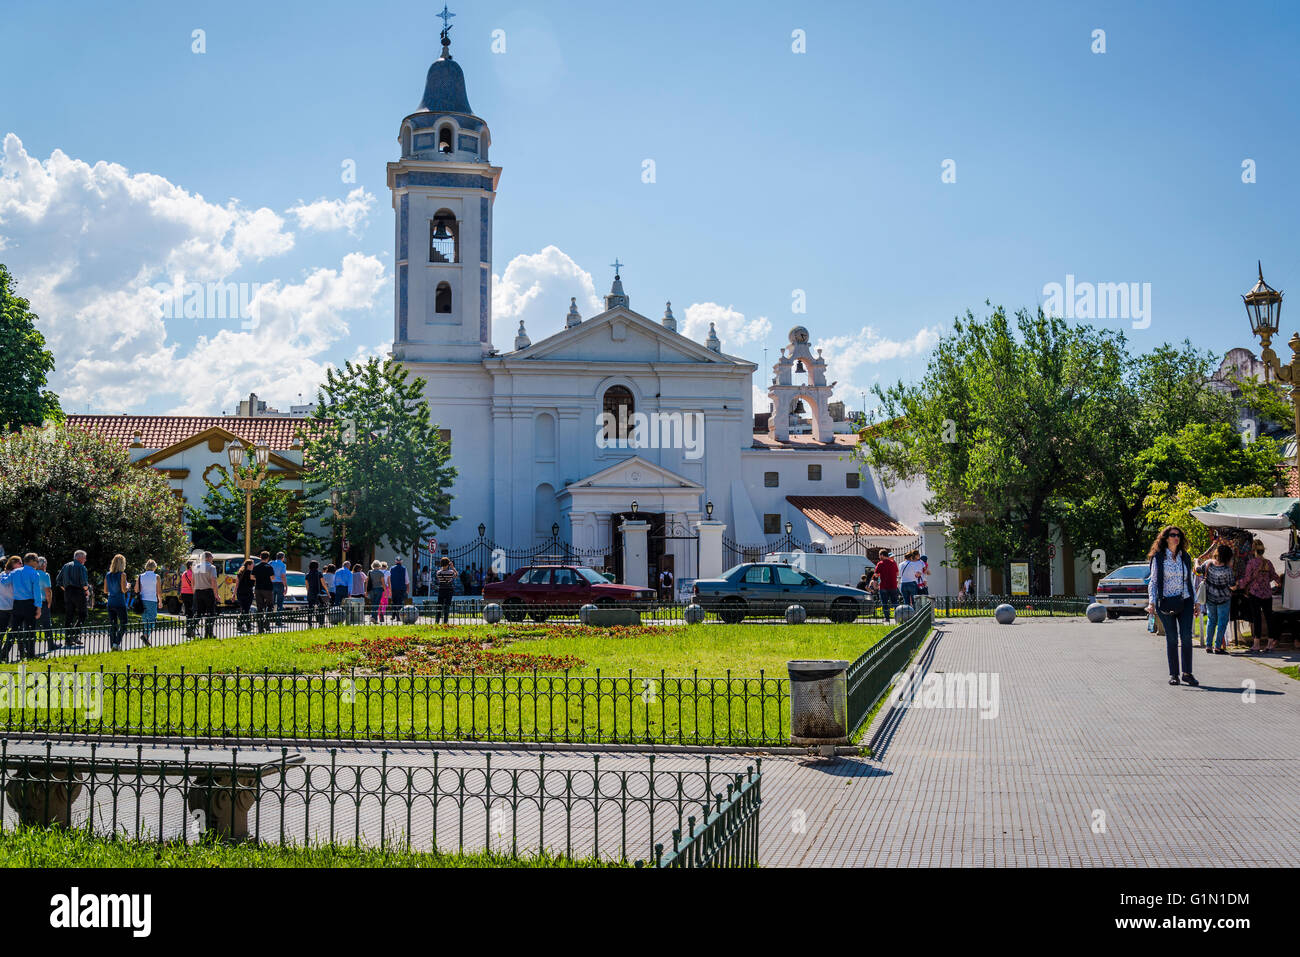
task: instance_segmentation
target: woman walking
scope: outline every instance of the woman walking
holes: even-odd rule
[[[1227,544],[1219,544],[1213,551],[1213,557],[1211,561],[1201,563],[1196,570],[1204,578],[1206,620],[1205,645],[1208,654],[1227,654],[1225,643],[1233,592],[1236,580],[1232,565],[1233,551]]]
[[[159,579],[157,573],[157,562],[150,558],[146,563],[144,571],[137,577],[136,592],[142,602],[142,640],[145,646],[150,646],[150,639],[157,617],[159,598]]]
[[[898,574],[903,604],[914,605],[924,575],[925,563],[921,561],[919,551],[913,550],[904,555],[905,562],[899,567]]]
[[[1167,526],[1160,533],[1149,551],[1150,567],[1147,614],[1158,614],[1164,627],[1171,686],[1180,684],[1179,656],[1181,651],[1181,681],[1194,687],[1200,685],[1192,673],[1192,626],[1196,610],[1193,599],[1192,565],[1181,527]]]
[[[111,561],[110,568],[105,580],[105,588],[107,596],[107,609],[109,620],[109,633],[111,650],[120,650],[127,627],[127,595],[129,591],[129,584],[126,573],[126,560],[123,554],[116,554]]]
[[[1253,555],[1247,563],[1238,587],[1245,592],[1252,630],[1253,641],[1251,652],[1266,653],[1275,649],[1277,643],[1271,634],[1272,600],[1272,586],[1274,582],[1282,583],[1282,578],[1276,571],[1271,561],[1265,557],[1265,547],[1263,542],[1257,539],[1254,544]],[[1261,648],[1261,640],[1267,640],[1268,644]]]
[[[315,617],[323,627],[325,617],[325,608],[328,603],[328,587],[318,561],[312,559],[305,576],[307,591],[307,599],[308,619],[309,623]]]
[[[235,597],[240,613],[237,623],[237,631],[242,632],[249,632],[253,630],[251,614],[251,609],[254,599],[253,559],[249,558],[245,560],[237,576],[236,581]]]

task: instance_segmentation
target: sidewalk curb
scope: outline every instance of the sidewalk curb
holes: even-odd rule
[[[885,729],[890,726],[894,715],[898,714],[901,720],[902,710],[896,701],[887,707],[880,710],[864,735],[866,746],[870,748],[873,756],[870,760],[884,762],[878,755],[878,742]],[[936,617],[935,623],[925,641],[917,650],[908,667],[902,674],[899,684],[908,685],[917,670],[928,667],[927,658],[933,646],[945,631]],[[887,694],[892,693],[896,683]]]

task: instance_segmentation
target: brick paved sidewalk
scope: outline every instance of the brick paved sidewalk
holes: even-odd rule
[[[892,866],[1300,865],[1300,683],[1245,658],[1196,653],[1197,688],[1168,686],[1163,641],[1147,634],[1140,620],[1093,625],[1082,619],[1025,619],[1005,628],[985,619],[941,623],[927,665],[928,674],[979,672],[998,675],[998,717],[983,720],[978,709],[910,707],[884,724],[876,761],[802,762],[822,780],[764,789],[764,860],[772,864]],[[1247,680],[1256,685],[1253,703],[1242,697]],[[806,833],[793,827],[802,811]]]

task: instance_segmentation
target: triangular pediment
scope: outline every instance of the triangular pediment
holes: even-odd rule
[[[256,443],[221,426],[213,426],[156,451],[138,460],[137,464],[150,466],[161,469],[166,467],[162,463],[192,448],[206,443],[210,452],[214,454],[220,454],[222,461],[226,461],[225,448],[230,442],[237,440],[251,451]],[[269,470],[296,473],[301,469],[300,465],[278,454],[274,451],[270,451],[268,457]]]
[[[717,352],[625,307],[620,306],[602,313],[504,357],[508,361],[586,361],[663,362],[733,364],[745,361]]]
[[[615,463],[585,478],[566,486],[567,490],[584,489],[607,489],[634,490],[638,488],[666,488],[702,491],[702,486],[670,470],[650,462],[639,456],[635,455]]]

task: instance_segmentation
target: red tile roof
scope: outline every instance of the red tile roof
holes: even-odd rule
[[[224,428],[247,442],[258,443],[264,442],[274,451],[292,450],[295,433],[311,420],[301,417],[182,416],[118,415],[68,415],[67,426],[94,432],[129,447],[135,442],[135,433],[140,432],[140,447],[152,450],[163,449],[215,427]]]
[[[832,441],[825,443],[819,442],[810,434],[801,434],[791,435],[786,442],[779,442],[769,433],[754,433],[752,448],[771,450],[797,450],[814,451],[856,445],[859,441],[858,433],[850,433],[837,433],[832,436]]]
[[[1295,466],[1287,466],[1285,469],[1286,497],[1300,497],[1300,473]]]
[[[859,534],[865,536],[916,536],[918,532],[898,522],[878,507],[865,499],[857,496],[787,496],[787,501],[813,522],[831,535],[853,535],[853,522],[860,523]]]

